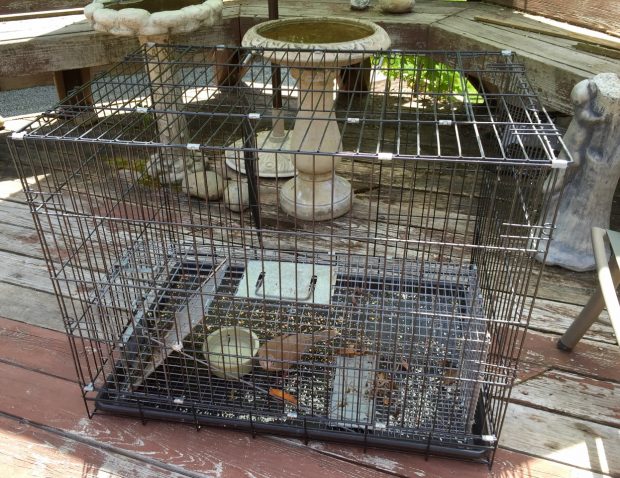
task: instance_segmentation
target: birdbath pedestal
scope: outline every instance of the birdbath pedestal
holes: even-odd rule
[[[152,101],[160,143],[164,145],[175,144],[186,144],[188,140],[187,124],[183,115],[176,111],[182,102],[183,92],[175,78],[178,72],[168,48],[157,48],[157,44],[168,44],[172,35],[192,32],[203,26],[210,26],[220,21],[223,4],[222,0],[95,0],[84,8],[84,14],[95,30],[117,36],[137,36],[141,45],[145,46],[145,67],[150,79]],[[174,152],[163,150],[148,167],[149,172],[156,174],[163,183],[176,182],[184,178],[186,165],[183,158],[175,159]]]
[[[291,68],[291,73],[298,81],[300,102],[291,139],[291,151],[300,151],[293,154],[294,162],[298,175],[285,183],[280,190],[280,205],[287,214],[303,220],[329,220],[346,214],[351,208],[353,195],[350,183],[334,173],[341,158],[328,154],[341,151],[341,135],[336,122],[333,103],[333,85],[338,69],[360,62],[371,54],[363,51],[382,50],[390,47],[390,40],[385,30],[371,22],[356,19],[324,18],[295,18],[269,21],[252,27],[244,36],[242,43],[244,47],[258,48],[267,61]],[[290,49],[300,49],[291,55]]]

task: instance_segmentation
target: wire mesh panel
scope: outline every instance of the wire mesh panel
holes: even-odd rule
[[[542,223],[556,179],[561,141],[555,128],[526,81],[523,68],[511,54],[431,52],[318,52],[153,45],[143,48],[13,136],[10,147],[24,185],[59,300],[89,412],[96,410],[240,428],[311,438],[332,439],[490,460],[498,438],[541,267],[533,257],[546,249],[551,225]]]

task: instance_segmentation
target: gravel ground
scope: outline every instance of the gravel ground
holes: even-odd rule
[[[30,88],[6,91],[0,91],[0,115],[6,119],[10,117],[27,115],[44,111],[52,106],[57,102],[55,86],[40,86]]]

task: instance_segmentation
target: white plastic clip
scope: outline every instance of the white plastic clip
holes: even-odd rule
[[[505,50],[501,50],[501,55],[504,56],[512,56],[513,54],[512,50],[508,49],[503,49]]]
[[[148,108],[143,106],[138,106],[135,108],[135,112],[138,113],[148,113]]]
[[[177,405],[182,405],[184,402],[184,398],[182,397],[178,397],[180,398],[175,398],[173,399],[173,403]]]
[[[452,120],[448,119],[441,119],[437,121],[440,126],[450,126],[453,124]]]
[[[177,342],[171,346],[171,349],[174,351],[179,352],[183,350],[183,345],[181,342]]]
[[[497,437],[494,435],[482,435],[480,440],[491,443],[495,443],[497,441]]]
[[[198,151],[200,148],[200,144],[196,143],[188,143],[186,146],[187,150],[194,151]]]
[[[13,132],[11,136],[12,140],[23,140],[26,134],[25,132]]]
[[[298,415],[296,411],[290,411],[286,413],[287,418],[291,418],[294,419],[298,417]]]
[[[259,120],[261,118],[261,114],[259,113],[249,113],[248,116],[249,119],[255,120]]]
[[[564,159],[560,159],[556,158],[557,159],[552,159],[552,169],[566,169],[569,163],[569,161]]]
[[[93,386],[92,382],[83,387],[83,391],[86,392],[92,392],[94,390],[94,386]]]
[[[359,124],[360,122],[360,118],[356,117],[349,117],[351,118],[347,118],[347,123],[352,124]]]
[[[393,158],[393,154],[389,152],[381,152],[383,153],[378,153],[378,159],[383,161],[386,160],[392,160]]]

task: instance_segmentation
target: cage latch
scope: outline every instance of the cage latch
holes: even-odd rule
[[[261,292],[261,288],[264,291],[266,272],[262,271],[259,275],[257,279],[255,290],[255,295],[267,298],[271,298],[283,300],[302,300],[302,301],[310,299],[313,295],[316,287],[317,281],[317,276],[312,274],[309,285],[307,293],[305,296],[287,296],[275,294],[268,294],[264,292]]]

